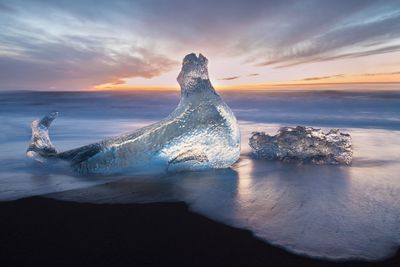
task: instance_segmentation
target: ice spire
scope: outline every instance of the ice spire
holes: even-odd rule
[[[183,60],[182,67],[181,71],[177,78],[178,83],[181,87],[182,96],[187,96],[191,94],[208,90],[215,91],[211,84],[209,80],[208,69],[208,59],[201,54],[197,57],[195,53],[192,53],[185,56]]]

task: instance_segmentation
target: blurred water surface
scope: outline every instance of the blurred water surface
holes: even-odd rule
[[[136,129],[157,121],[168,115],[179,102],[179,91],[163,92],[10,92],[0,93],[0,200],[10,200],[33,195],[44,195],[60,199],[91,202],[128,202],[185,201],[194,210],[221,222],[251,230],[262,239],[295,252],[311,256],[335,259],[359,258],[369,260],[378,259],[388,256],[398,248],[400,239],[400,92],[294,91],[223,92],[222,96],[237,116],[242,130],[242,157],[231,169],[200,172],[171,173],[157,176],[79,177],[70,172],[67,164],[41,165],[26,158],[25,152],[30,140],[30,122],[53,110],[60,111],[60,116],[53,124],[51,131],[53,143],[61,151],[90,143]],[[322,166],[289,164],[252,159],[247,141],[251,132],[260,130],[273,133],[282,125],[288,126],[303,125],[325,128],[341,128],[352,135],[354,146],[354,163],[350,166]]]

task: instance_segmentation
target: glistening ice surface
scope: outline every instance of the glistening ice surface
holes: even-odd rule
[[[257,158],[262,158],[272,160],[279,160],[285,162],[312,163],[317,164],[343,164],[350,165],[352,158],[352,149],[351,136],[342,132],[338,129],[332,129],[325,134],[321,129],[317,129],[310,127],[298,126],[296,127],[281,127],[276,135],[269,135],[264,132],[253,132],[249,140],[249,144],[252,149],[252,154]]]
[[[181,88],[181,99],[175,110],[163,120],[119,136],[58,153],[50,140],[48,128],[57,115],[57,112],[52,112],[41,119],[32,122],[32,141],[28,148],[27,155],[43,163],[48,157],[68,161],[73,169],[80,174],[112,174],[163,173],[170,171],[217,169],[229,167],[240,158],[240,130],[236,119],[232,112],[213,88],[209,79],[207,66],[208,60],[202,55],[197,56],[193,53],[187,55],[183,60],[182,69],[177,79]]]
[[[59,110],[62,117],[55,121],[50,131],[54,145],[60,150],[66,150],[137,129],[166,117],[179,102],[179,92],[151,93],[105,92],[71,93],[1,93],[0,98],[0,200],[8,200],[33,195],[45,195],[61,199],[95,202],[140,202],[184,200],[196,211],[222,222],[251,230],[262,239],[292,251],[318,257],[378,259],[389,255],[399,247],[400,238],[400,93],[396,92],[269,92],[228,92],[223,94],[224,99],[238,118],[242,133],[242,147],[241,158],[231,169],[214,171],[192,172],[155,176],[142,176],[78,177],[69,172],[69,167],[62,164],[53,165],[50,169],[25,158],[25,150],[29,143],[31,121],[53,110]],[[334,166],[300,165],[252,159],[249,155],[248,139],[252,131],[264,131],[274,135],[279,127],[297,125],[320,127],[325,131],[330,128],[340,128],[351,134],[354,152],[352,166]]]

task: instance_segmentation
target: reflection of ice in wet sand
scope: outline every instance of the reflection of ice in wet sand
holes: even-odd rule
[[[222,173],[213,178],[201,178],[207,174],[189,175],[183,179],[185,186],[181,187],[183,197],[195,210],[220,221],[252,230],[256,235],[270,242],[296,252],[318,257],[339,258],[356,258],[373,259],[385,257],[396,249],[400,240],[400,196],[400,179],[396,174],[400,172],[399,155],[395,145],[400,139],[400,133],[381,130],[351,130],[356,148],[354,166],[325,166],[286,164],[261,160],[254,160],[245,155],[231,168],[236,172],[229,179]],[[361,146],[365,148],[357,150]]]

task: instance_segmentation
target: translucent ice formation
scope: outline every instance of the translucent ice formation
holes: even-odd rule
[[[281,127],[277,135],[273,136],[268,135],[263,132],[253,132],[249,140],[249,144],[253,151],[253,153],[256,157],[270,159],[277,159],[285,162],[290,161],[309,162],[317,164],[350,164],[352,160],[352,146],[350,134],[341,133],[338,129],[332,129],[326,134],[319,129],[315,129],[311,127],[306,127],[298,126],[296,127]]]
[[[32,141],[28,148],[27,153],[28,156],[40,162],[44,162],[45,158],[41,155],[46,155],[50,157],[57,154],[57,152],[49,137],[48,129],[53,120],[58,116],[58,112],[52,112],[40,120],[34,120],[31,125],[32,129]]]
[[[227,168],[239,159],[240,151],[240,131],[235,117],[230,109],[215,91],[209,79],[207,66],[208,60],[202,55],[197,56],[193,53],[186,56],[183,61],[182,69],[177,79],[181,87],[181,100],[176,109],[166,118],[159,122],[121,136],[67,151],[58,153],[52,144],[48,135],[48,127],[57,114],[52,113],[43,118],[32,123],[32,142],[27,151],[27,155],[40,161],[49,157],[68,160],[77,172],[83,174],[99,173],[104,174],[119,173],[156,172],[172,170],[197,170],[213,168]]]

